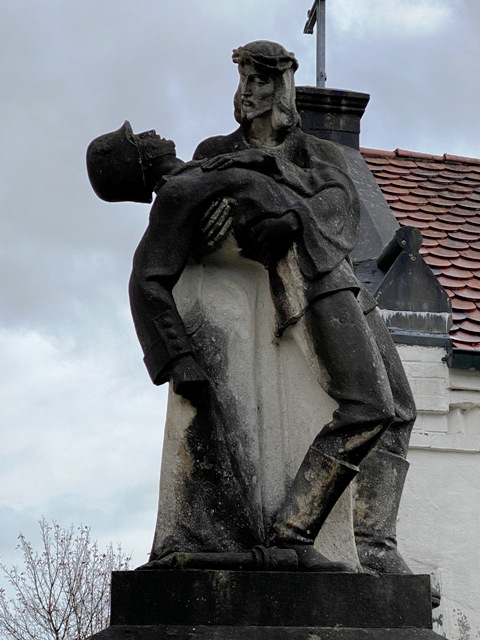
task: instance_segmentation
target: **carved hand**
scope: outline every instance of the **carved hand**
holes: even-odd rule
[[[208,388],[208,379],[202,368],[197,364],[192,356],[188,355],[179,358],[173,363],[171,371],[171,377],[174,392],[188,400],[196,407],[204,397]]]
[[[295,214],[291,211],[278,218],[268,218],[256,224],[250,231],[249,253],[254,254],[256,258],[266,266],[274,264],[287,253],[294,240],[296,232],[300,229],[300,224]]]
[[[220,155],[202,164],[202,171],[222,170],[232,167],[240,167],[253,169],[258,168],[266,162],[273,160],[274,157],[260,149],[252,149],[239,150],[238,152],[225,154]]]
[[[233,220],[231,216],[231,210],[230,201],[225,197],[220,200],[216,200],[202,216],[200,227],[203,235],[203,239],[207,248],[211,250],[217,247],[228,233],[233,224]]]

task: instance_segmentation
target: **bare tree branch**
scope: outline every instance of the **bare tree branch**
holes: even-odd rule
[[[86,526],[63,528],[54,521],[51,525],[44,518],[39,522],[41,546],[37,552],[21,533],[18,546],[23,556],[22,568],[15,566],[8,568],[0,563],[0,570],[10,586],[11,597],[7,597],[7,590],[0,587],[0,637],[4,640],[77,640],[85,638],[108,626],[110,606],[110,579],[112,570],[128,570],[130,561],[119,545],[115,548],[110,544],[104,552],[99,552],[97,541],[92,541],[90,527]]]

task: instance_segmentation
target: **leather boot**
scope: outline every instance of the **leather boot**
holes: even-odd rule
[[[396,531],[396,524],[400,501],[409,464],[404,458],[384,450],[374,449],[362,462],[356,484],[354,508],[354,521],[355,539],[360,562],[364,569],[375,574],[387,573],[406,574],[412,573],[397,548]]]
[[[362,568],[367,572],[375,574],[398,574],[408,575],[413,574],[397,548],[396,525],[400,501],[409,464],[403,457],[380,449],[373,449],[362,462],[356,484],[354,507],[354,528],[357,551]],[[432,606],[437,607],[440,601],[440,594],[433,589],[432,594]]]
[[[274,523],[272,543],[280,547],[294,549],[297,553],[300,569],[308,571],[351,571],[345,564],[331,561],[314,549],[313,545],[320,529],[335,504],[358,471],[357,467],[324,454],[311,445],[304,459]]]

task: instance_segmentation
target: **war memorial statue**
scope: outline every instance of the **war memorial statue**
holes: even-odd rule
[[[396,547],[396,519],[407,468],[406,453],[416,414],[413,397],[395,346],[377,310],[375,299],[355,276],[349,254],[358,242],[360,201],[338,145],[302,132],[296,107],[294,77],[298,64],[294,54],[275,42],[256,41],[234,50],[233,59],[239,70],[239,85],[234,98],[234,114],[239,126],[233,133],[201,141],[190,163],[176,158],[174,143],[150,131],[135,135],[127,122],[118,130],[95,138],[87,151],[88,176],[97,195],[107,201],[150,202],[155,191],[148,227],[136,251],[130,283],[131,308],[146,367],[154,384],[171,383],[165,432],[158,516],[151,557],[144,570],[201,569],[249,569],[306,572],[352,572],[351,564],[325,557],[313,544],[339,498],[355,478],[353,525],[360,570],[371,575],[412,574]],[[331,419],[324,424],[325,402]]]

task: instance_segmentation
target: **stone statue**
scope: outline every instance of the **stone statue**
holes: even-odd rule
[[[375,301],[355,276],[348,256],[358,240],[359,200],[338,146],[302,132],[295,104],[294,73],[298,65],[294,55],[275,42],[256,41],[234,50],[233,58],[241,76],[233,104],[239,128],[229,135],[209,138],[199,145],[191,162],[183,163],[176,157],[173,143],[150,132],[134,135],[129,124],[92,142],[86,159],[93,188],[102,199],[150,202],[152,190],[156,192],[147,230],[135,254],[130,289],[132,312],[147,369],[155,385],[171,381],[163,457],[158,519],[150,562],[145,568],[167,568],[183,563],[192,566],[270,566],[316,571],[349,570],[344,564],[327,559],[313,545],[329,513],[357,474],[354,525],[361,568],[372,573],[410,573],[396,546],[395,529],[398,506],[408,465],[405,458],[416,409],[397,351],[377,311]],[[335,409],[327,425],[320,419],[324,406]]]

